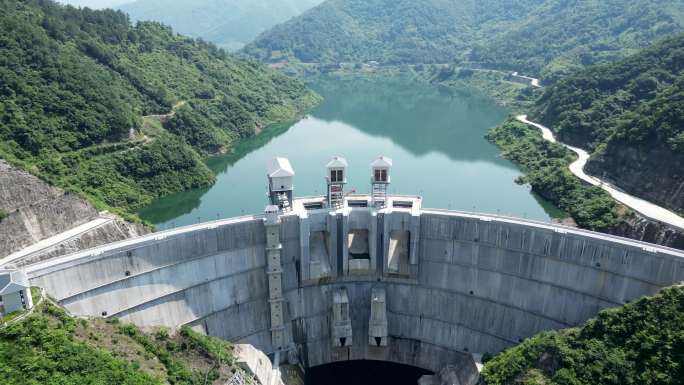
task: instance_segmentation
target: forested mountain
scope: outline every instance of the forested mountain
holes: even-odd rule
[[[160,195],[211,183],[213,175],[201,161],[200,154],[229,150],[234,141],[251,136],[262,126],[281,120],[292,118],[318,99],[300,83],[269,70],[256,63],[235,58],[212,45],[174,34],[169,28],[150,22],[131,25],[124,13],[110,10],[98,11],[70,7],[43,0],[0,0],[0,157],[64,188],[82,193],[100,208],[110,208],[124,215]]]
[[[264,61],[278,61],[284,58],[295,58],[304,62],[360,62],[375,61],[388,64],[415,63],[456,63],[469,66],[513,70],[540,76],[553,80],[579,66],[622,58],[653,43],[667,34],[684,30],[684,2],[675,0],[466,0],[329,0],[319,6],[263,34],[244,51]]]
[[[552,81],[570,73],[581,66],[614,61],[636,52],[641,48],[647,47],[669,34],[684,30],[684,2],[677,0],[546,0],[543,4],[521,19],[502,29],[502,33],[493,33],[489,36],[485,35],[476,43],[469,59],[487,68],[514,69],[521,72],[534,74],[548,81]]]
[[[482,375],[487,385],[512,385],[516,384],[537,385],[622,385],[629,384],[652,385],[670,385],[681,384],[684,377],[684,287],[667,288],[652,298],[643,298],[620,308],[606,310],[579,328],[543,333],[526,340],[521,344],[504,351],[485,363]]]
[[[122,5],[131,2],[131,0],[58,0],[58,2],[75,6],[80,7],[88,7],[94,9],[110,8]]]
[[[626,190],[676,210],[684,212],[684,33],[665,40],[648,49],[616,63],[592,66],[565,78],[546,90],[539,102],[535,115],[546,125],[553,128],[564,141],[595,151],[588,165],[590,172],[613,181]]]
[[[465,54],[478,34],[481,25],[491,23],[504,25],[521,18],[544,1],[542,0],[328,0],[319,6],[263,34],[253,43],[246,47],[246,52],[263,60],[279,59],[282,54],[292,56],[304,62],[355,62],[378,61],[382,63],[447,63],[457,59],[465,59]]]
[[[189,1],[183,0],[138,0],[118,7],[123,11],[129,14],[133,20],[151,20],[161,22],[170,26],[180,33],[194,37],[200,37],[227,49],[238,49],[255,38],[259,34],[277,24],[285,21],[319,4],[322,0],[196,0]]]

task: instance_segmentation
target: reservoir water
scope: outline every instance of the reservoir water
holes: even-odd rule
[[[487,130],[503,121],[509,112],[489,99],[465,90],[457,90],[399,79],[322,78],[310,86],[326,99],[302,121],[269,128],[256,137],[240,144],[230,155],[208,159],[208,165],[217,175],[217,182],[210,188],[186,191],[157,200],[140,211],[140,216],[162,229],[222,218],[262,212],[266,204],[266,188],[265,166],[268,159],[277,156],[289,158],[295,170],[295,195],[300,196],[323,194],[325,190],[325,165],[332,155],[345,156],[349,163],[348,189],[360,193],[369,192],[370,162],[380,154],[394,159],[391,193],[424,196],[424,207],[495,213],[544,220],[559,216],[560,212],[533,194],[527,186],[519,186],[513,181],[522,173],[512,163],[502,158],[498,149],[483,138]]]

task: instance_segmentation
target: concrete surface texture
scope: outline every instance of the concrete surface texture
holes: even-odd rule
[[[278,355],[311,367],[344,360],[367,359],[390,361],[419,367],[438,373],[451,364],[465,385],[477,370],[472,355],[497,352],[541,331],[578,325],[599,312],[684,281],[684,252],[598,233],[520,219],[421,208],[419,197],[389,197],[386,209],[377,210],[357,204],[336,209],[307,210],[296,200],[292,211],[279,217],[278,247],[267,247],[266,227],[262,216],[235,218],[152,234],[28,266],[26,270],[32,284],[43,287],[70,311],[78,315],[114,317],[143,326],[163,325],[173,327],[186,324],[201,332],[235,342],[249,344],[274,357],[267,256],[269,250],[277,250],[280,260],[285,346]],[[358,247],[350,235],[368,237],[362,244],[368,255],[366,266],[354,265],[351,256]],[[377,347],[373,333],[383,333],[386,321],[387,334]],[[338,333],[350,333],[348,342],[340,345]],[[371,202],[371,197],[351,196],[347,200]],[[336,306],[347,301],[348,308],[335,316]],[[330,267],[320,269],[322,259]]]
[[[262,352],[251,345],[245,344],[237,344],[233,353],[237,360],[238,365],[246,372],[252,374],[257,381],[262,385],[283,385],[280,372],[277,367],[274,368],[270,359]]]

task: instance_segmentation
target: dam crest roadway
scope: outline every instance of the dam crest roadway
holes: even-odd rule
[[[684,251],[550,223],[493,215],[423,208],[421,196],[388,195],[392,160],[383,156],[372,162],[370,195],[346,194],[346,160],[335,156],[327,166],[327,196],[293,198],[294,172],[287,159],[275,158],[268,166],[269,204],[264,213],[198,224],[131,239],[22,267],[33,285],[41,287],[74,315],[112,317],[141,326],[191,327],[197,331],[230,341],[250,344],[277,361],[299,362],[305,368],[349,360],[377,360],[403,364],[437,372],[448,366],[456,367],[460,384],[474,384],[477,380],[476,358],[485,353],[496,353],[542,331],[578,326],[605,308],[615,307],[684,281]]]

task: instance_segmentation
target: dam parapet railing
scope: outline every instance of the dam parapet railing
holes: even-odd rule
[[[516,223],[527,226],[552,230],[561,233],[569,233],[587,237],[607,240],[629,246],[640,247],[645,251],[652,252],[669,252],[679,256],[684,257],[684,251],[674,248],[610,234],[603,233],[566,225],[550,221],[547,222],[538,220],[498,214],[488,213],[481,213],[447,209],[423,208],[421,213],[429,213],[451,215],[466,218],[476,218],[485,221],[500,221],[510,223]]]
[[[208,230],[235,223],[265,219],[265,214],[253,214],[216,220],[178,227],[83,250],[46,261],[42,261],[25,267],[26,272],[31,276],[40,275],[42,271],[49,271],[53,268],[65,268],[75,264],[86,262],[102,256],[108,251],[116,250],[125,251],[127,247],[134,249],[140,244],[157,242],[172,237],[200,230]],[[421,214],[427,213],[444,215],[456,217],[517,224],[534,228],[550,230],[561,233],[567,233],[579,236],[603,240],[627,246],[640,248],[644,251],[654,253],[664,253],[684,258],[684,251],[668,247],[622,237],[577,228],[556,223],[496,214],[432,208],[420,208]],[[324,202],[325,196],[305,196],[296,198],[295,201],[302,205],[309,202]],[[338,211],[340,209],[320,208],[318,209],[304,209],[309,215]],[[370,195],[364,194],[355,194],[347,196],[346,201],[370,200]],[[392,194],[391,199],[399,201],[416,198],[416,195],[400,195]],[[346,204],[344,209],[351,211],[370,211],[371,207],[356,207]],[[301,211],[291,211],[283,216],[299,216]]]

